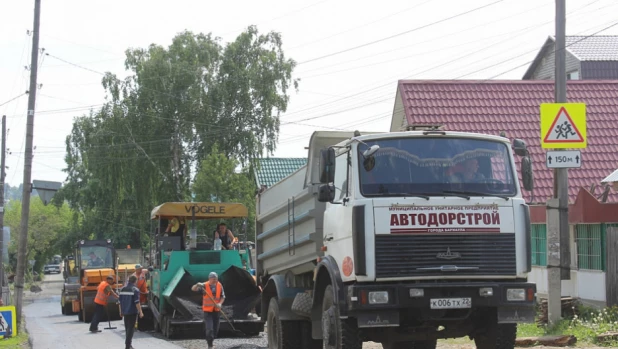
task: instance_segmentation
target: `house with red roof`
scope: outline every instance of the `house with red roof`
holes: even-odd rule
[[[533,160],[534,176],[534,190],[523,195],[530,204],[533,224],[533,271],[530,278],[536,282],[540,297],[547,292],[546,271],[547,259],[545,202],[553,196],[553,170],[546,168],[544,151],[540,145],[540,104],[554,102],[554,80],[537,80],[509,81],[487,80],[474,81],[458,80],[405,80],[398,83],[390,131],[400,131],[416,125],[434,125],[446,130],[501,135],[510,139],[516,138],[525,140]],[[618,304],[618,270],[610,266],[610,273],[606,264],[614,259],[608,257],[608,243],[610,228],[618,225],[618,194],[608,186],[600,201],[594,190],[610,174],[618,167],[618,80],[570,80],[567,84],[567,97],[570,102],[582,102],[587,104],[587,148],[582,150],[582,168],[569,170],[569,219],[571,226],[571,280],[563,280],[562,295],[576,297],[595,305]]]

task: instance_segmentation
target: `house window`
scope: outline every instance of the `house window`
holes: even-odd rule
[[[567,73],[567,80],[579,80],[579,71],[577,70],[570,72]]]
[[[532,249],[531,253],[532,261],[532,265],[537,266],[547,266],[547,232],[545,224],[531,224],[531,243]]]
[[[604,248],[603,233],[602,234],[602,224],[578,224],[576,227],[577,261],[578,269],[595,270],[604,270],[603,252]]]

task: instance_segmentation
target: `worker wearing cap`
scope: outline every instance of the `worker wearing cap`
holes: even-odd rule
[[[195,292],[200,292],[203,296],[203,302],[202,307],[204,314],[204,318],[206,334],[206,339],[208,344],[208,348],[213,348],[213,341],[218,335],[220,320],[220,313],[221,307],[225,299],[225,294],[222,286],[218,279],[217,273],[211,272],[207,283],[198,283],[192,286],[191,290]]]
[[[133,349],[132,344],[132,339],[134,334],[137,317],[143,318],[144,315],[140,303],[140,292],[136,285],[137,279],[135,275],[131,275],[126,286],[119,292],[120,298],[121,311],[120,316],[124,318],[124,323],[126,331],[125,338],[125,349]]]
[[[135,264],[135,272],[131,275],[136,277],[137,280],[135,286],[139,289],[140,293],[140,304],[147,304],[147,296],[148,292],[146,278],[147,270],[143,269],[142,264]]]
[[[97,289],[97,292],[94,300],[95,304],[95,312],[90,324],[90,331],[94,333],[101,332],[98,327],[99,322],[103,319],[105,311],[105,307],[107,306],[108,297],[111,296],[117,299],[119,298],[119,295],[114,292],[111,286],[114,282],[114,277],[110,275],[105,279],[107,280],[101,282]]]

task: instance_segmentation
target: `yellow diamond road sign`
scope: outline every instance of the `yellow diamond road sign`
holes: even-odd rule
[[[583,103],[544,103],[540,105],[541,123],[541,144],[542,148],[560,149],[571,148],[586,148],[587,144],[586,131],[586,105]]]

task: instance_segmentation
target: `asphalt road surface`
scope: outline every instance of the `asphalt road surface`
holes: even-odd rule
[[[109,327],[107,322],[100,323],[99,328],[102,332],[93,334],[88,331],[89,324],[77,321],[77,315],[66,316],[61,314],[60,297],[63,282],[61,274],[45,275],[45,281],[39,285],[43,291],[35,294],[25,289],[25,296],[24,313],[26,317],[26,326],[33,344],[33,349],[73,349],[82,348],[95,349],[124,348],[125,331],[123,321],[112,321],[111,326],[117,329],[105,330],[104,327]],[[159,334],[146,333],[137,331],[133,339],[133,348],[138,349],[146,348],[169,349],[196,349],[205,347],[205,339],[193,339],[168,341]],[[266,337],[263,332],[260,336],[252,338],[220,338],[215,341],[217,349],[245,348],[250,349],[267,347]],[[439,343],[438,349],[475,349],[474,344],[455,344]],[[365,343],[362,349],[382,349],[381,345],[377,343]],[[552,347],[541,347],[547,349]]]
[[[24,290],[25,296],[24,313],[26,317],[26,326],[33,344],[33,349],[73,349],[82,348],[95,349],[124,348],[125,332],[123,321],[111,321],[111,327],[117,327],[111,331],[102,329],[109,326],[107,322],[98,324],[102,332],[94,334],[88,331],[89,324],[77,321],[77,315],[66,316],[61,314],[60,297],[63,283],[62,274],[45,275],[45,280],[40,286],[43,292],[33,293],[28,290]],[[153,337],[149,334],[136,331],[133,340],[134,349],[148,348],[173,349],[182,348],[164,340]]]

